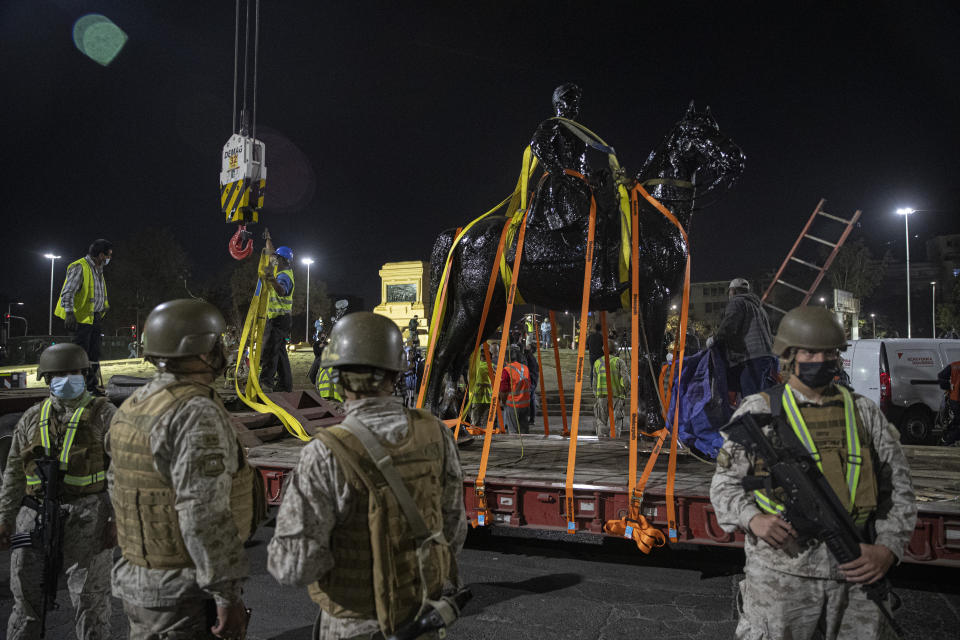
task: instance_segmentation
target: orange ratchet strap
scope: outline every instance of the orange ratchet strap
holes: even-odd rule
[[[559,343],[557,337],[557,332],[556,315],[554,311],[549,311],[549,315],[551,328],[551,333],[559,391],[559,399],[562,421],[562,433],[561,435],[565,437],[569,435],[569,429],[567,421],[565,396],[559,352]]]
[[[679,381],[682,374],[683,357],[688,319],[691,267],[689,244],[686,232],[675,216],[658,201],[647,193],[638,183],[634,188],[649,202],[677,227],[680,232],[687,250],[680,320],[679,332],[679,339],[675,345],[674,356],[674,364],[677,372],[676,377]],[[680,397],[677,393],[675,398],[670,399],[674,406],[674,420],[673,420],[666,490],[667,517],[668,523],[668,536],[672,543],[677,541],[676,509],[674,494],[678,444],[678,429]],[[671,385],[674,378],[671,374]]]
[[[580,321],[579,338],[572,421],[570,432],[565,487],[565,500],[567,521],[567,533],[574,534],[578,530],[575,518],[573,487],[575,469],[579,416],[583,390],[584,351],[586,340],[586,334],[589,324],[588,319],[594,245],[596,214],[596,201],[591,193],[591,201],[587,237]]]
[[[517,240],[510,285],[507,297],[506,311],[504,316],[497,367],[492,387],[492,396],[487,418],[480,464],[475,486],[477,519],[472,526],[486,526],[489,515],[486,499],[484,481],[488,462],[494,424],[496,420],[499,404],[499,395],[505,358],[509,351],[509,337],[510,325],[516,292],[520,261],[523,247],[528,211],[524,211]],[[501,235],[498,256],[503,252],[506,236],[506,230],[511,223],[508,219]],[[493,262],[491,282],[495,281],[496,276],[499,272],[499,258]],[[488,298],[485,303],[483,317],[484,323],[493,289],[488,285]],[[482,334],[482,324],[479,332]]]

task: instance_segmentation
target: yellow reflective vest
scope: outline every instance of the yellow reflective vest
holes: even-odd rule
[[[810,455],[840,500],[849,511],[857,525],[863,525],[877,507],[877,483],[870,451],[863,451],[853,396],[844,386],[836,386],[842,397],[842,406],[832,402],[821,406],[807,406],[800,410],[790,385],[785,384],[781,396],[782,414],[796,436]],[[771,495],[762,489],[753,492],[758,506],[767,513],[780,514],[785,509],[776,495],[782,491],[778,489]],[[762,460],[757,463],[757,476],[766,474]],[[767,393],[772,405],[776,400]]]
[[[267,313],[267,317],[271,319],[277,317],[290,314],[292,308],[294,285],[294,275],[291,269],[279,271],[275,271],[275,277],[285,273],[289,278],[292,285],[288,296],[280,296],[273,287],[269,285],[269,293]]]
[[[338,390],[337,385],[333,381],[331,375],[331,368],[327,367],[323,367],[318,370],[316,382],[316,387],[320,396],[326,399],[342,402],[343,399]]]
[[[78,324],[92,324],[94,317],[94,278],[99,277],[94,272],[87,258],[83,257],[69,264],[67,268],[67,272],[75,265],[80,265],[83,275],[81,285],[75,293],[73,303],[73,312]],[[62,305],[62,298],[63,288],[66,284],[66,278],[61,288],[61,295],[53,314],[62,319],[66,318],[66,311]],[[104,293],[104,310],[109,309],[105,281],[103,285]]]

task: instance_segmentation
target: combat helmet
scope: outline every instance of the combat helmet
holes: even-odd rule
[[[46,348],[41,354],[37,368],[37,380],[41,380],[45,374],[60,373],[74,371],[84,371],[90,367],[89,359],[83,348],[73,343],[58,343]]]
[[[847,345],[844,329],[836,318],[827,308],[819,306],[801,306],[791,310],[782,318],[773,342],[773,352],[779,356],[783,356],[788,348],[793,347],[815,350],[828,349],[846,349]]]
[[[226,324],[222,315],[217,308],[208,302],[192,299],[178,299],[162,303],[153,309],[148,316],[145,323],[143,333],[144,354],[149,357],[174,358],[203,355],[211,352],[226,329]]]
[[[324,349],[321,367],[365,366],[392,372],[398,372],[404,369],[404,348],[402,334],[394,322],[384,316],[364,311],[360,311],[345,315],[336,323],[330,333],[328,346]]]

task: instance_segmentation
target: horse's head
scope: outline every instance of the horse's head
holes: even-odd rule
[[[702,200],[708,193],[725,191],[735,183],[744,169],[745,156],[740,148],[728,136],[721,132],[708,106],[703,112],[698,112],[692,100],[682,119],[677,122],[662,144],[651,153],[637,177],[641,183],[651,181],[655,185],[659,179],[667,184],[689,182],[694,184],[696,200]]]

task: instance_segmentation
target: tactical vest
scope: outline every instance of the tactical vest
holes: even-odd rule
[[[783,385],[779,405],[775,406],[777,387],[762,393],[771,405],[771,415],[782,415],[798,439],[809,453],[841,502],[849,511],[857,525],[863,525],[876,509],[878,489],[869,436],[863,426],[852,395],[845,387],[837,386],[842,398],[841,402],[828,402],[823,405],[808,405],[800,409],[789,385]],[[754,492],[757,505],[766,512],[777,514],[783,512],[783,490],[778,488],[770,495],[763,489]],[[755,476],[769,475],[765,464],[759,458],[755,464]]]
[[[529,371],[526,365],[516,362],[511,362],[506,369],[510,378],[511,384],[511,389],[507,397],[506,406],[519,409],[527,408],[530,404],[530,398],[531,380]]]
[[[316,383],[316,387],[320,396],[326,399],[342,402],[343,400],[338,390],[336,385],[331,378],[331,371],[329,367],[321,367],[318,371]]]
[[[175,569],[195,567],[184,543],[175,506],[175,492],[169,481],[156,470],[150,440],[152,429],[164,415],[177,409],[191,398],[200,396],[209,398],[226,414],[221,401],[212,389],[193,382],[177,381],[145,397],[133,396],[123,403],[111,422],[110,437],[114,481],[112,498],[116,516],[119,544],[124,557],[133,564],[151,569]],[[241,540],[245,540],[257,525],[254,470],[247,464],[243,448],[237,443],[238,471],[233,475],[230,501],[232,514]]]
[[[86,392],[68,421],[59,448],[59,468],[66,473],[62,479],[62,493],[67,499],[105,491],[106,456],[102,440],[95,436],[91,424],[107,402],[106,398],[95,398]],[[24,467],[27,485],[26,492],[30,495],[37,495],[41,488],[41,480],[37,473],[34,451],[35,447],[42,447],[47,455],[57,452],[57,443],[51,440],[50,426],[52,409],[52,400],[48,398],[43,402],[37,415],[38,423],[29,446],[23,453]]]
[[[610,373],[612,390],[614,398],[625,398],[626,394],[618,365],[620,359],[612,355],[610,358]],[[607,387],[606,372],[604,358],[600,357],[594,364],[595,394],[598,397],[606,398],[607,394]]]
[[[285,273],[289,277],[291,284],[291,289],[288,296],[280,296],[271,284],[270,286],[267,313],[268,319],[290,314],[292,309],[293,295],[294,275],[292,269],[287,269],[280,271],[275,271],[275,277]]]
[[[331,535],[330,547],[336,557],[335,566],[317,582],[308,587],[309,596],[327,613],[338,618],[377,619],[388,633],[415,615],[421,605],[423,589],[431,599],[439,596],[445,579],[450,575],[452,558],[449,546],[445,544],[429,544],[423,562],[422,581],[417,558],[417,545],[410,532],[409,524],[391,489],[359,441],[344,429],[333,427],[321,430],[315,435],[333,452],[356,496],[351,509],[342,525],[335,527]],[[444,436],[435,417],[423,410],[405,410],[409,423],[409,432],[397,445],[381,442],[418,507],[429,531],[443,531],[442,504],[445,457]]]
[[[94,317],[94,278],[98,277],[85,257],[71,263],[67,269],[79,264],[83,274],[80,286],[75,293],[73,303],[73,312],[78,324],[92,324]],[[62,287],[61,290],[61,297],[58,301],[54,314],[61,318],[66,318],[66,311],[62,305]],[[105,281],[103,285],[104,295],[104,311],[109,308]]]

